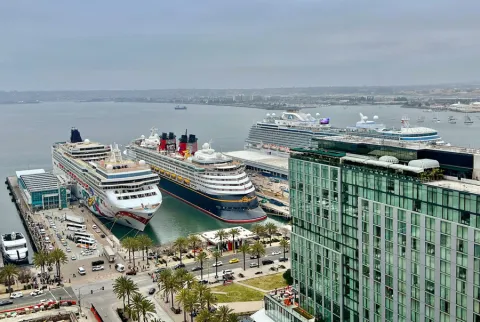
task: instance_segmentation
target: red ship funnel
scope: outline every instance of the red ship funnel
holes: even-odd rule
[[[187,148],[187,144],[188,138],[187,140],[187,135],[182,135],[179,141],[179,148],[178,152],[182,155],[184,155]]]
[[[167,138],[167,133],[162,133],[161,139],[160,141],[159,150],[164,151],[166,150]]]

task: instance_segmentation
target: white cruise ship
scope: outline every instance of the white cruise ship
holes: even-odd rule
[[[275,154],[281,156],[288,156],[290,148],[304,148],[312,146],[312,138],[317,137],[343,135],[347,134],[352,135],[375,137],[390,140],[430,143],[440,145],[446,144],[441,138],[436,130],[424,127],[411,127],[408,118],[404,117],[401,121],[401,126],[399,129],[391,128],[386,128],[382,123],[377,123],[378,117],[374,116],[372,121],[360,113],[361,118],[354,127],[340,128],[335,128],[330,125],[330,118],[320,118],[318,113],[314,116],[295,110],[289,110],[279,115],[273,114],[267,114],[263,120],[255,123],[250,129],[248,137],[245,142],[245,149],[250,150],[261,151],[270,154]]]
[[[28,262],[28,250],[27,243],[26,239],[22,233],[14,232],[9,234],[5,234],[1,235],[2,251],[3,256],[5,261],[16,264],[20,263],[24,263]]]
[[[181,135],[178,145],[174,133],[163,133],[160,137],[154,127],[149,137],[142,136],[131,143],[127,148],[126,153],[136,160],[145,160],[161,178],[159,185],[161,190],[215,218],[228,223],[250,223],[266,219],[266,213],[259,207],[259,203],[254,186],[245,172],[245,165],[235,161],[229,157],[214,150],[208,142],[202,145],[201,149],[197,150],[197,140],[195,135]]]
[[[86,204],[91,211],[99,217],[112,220],[116,223],[142,231],[158,210],[162,202],[162,196],[157,185],[159,181],[159,176],[151,171],[149,166],[143,161],[136,162],[129,160],[123,160],[118,146],[110,146],[81,139],[80,133],[74,128],[71,133],[71,142],[65,142],[55,143],[52,148],[52,156],[54,173],[63,175],[69,178],[73,184],[72,193]]]

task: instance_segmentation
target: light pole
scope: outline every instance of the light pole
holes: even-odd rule
[[[80,290],[85,287],[89,286],[91,285],[85,285],[81,286],[78,290],[78,301],[79,311],[80,315],[82,313],[81,306],[81,295]],[[95,289],[95,291],[102,290],[104,290],[104,286],[100,287],[99,289]],[[92,295],[94,290],[92,288],[91,293]]]

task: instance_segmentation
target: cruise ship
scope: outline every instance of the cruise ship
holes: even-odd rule
[[[63,142],[55,143],[52,148],[52,157],[54,173],[68,177],[72,183],[72,194],[84,202],[93,213],[101,218],[112,220],[115,224],[119,224],[142,231],[157,212],[162,202],[162,195],[158,188],[159,176],[151,171],[150,167],[142,159],[137,162],[129,160],[123,160],[117,145],[113,146],[82,140],[79,131],[73,127],[70,142]]]
[[[16,264],[28,262],[28,250],[27,243],[26,239],[22,233],[12,232],[13,233],[5,234],[1,235],[2,250],[3,258],[8,262]]]
[[[259,202],[256,195],[254,186],[245,172],[245,165],[221,153],[217,152],[212,148],[210,143],[203,144],[201,149],[197,149],[197,139],[195,135],[182,135],[177,146],[177,139],[173,132],[165,133],[159,136],[156,129],[152,128],[148,138],[142,135],[139,139],[134,140],[127,148],[125,153],[135,160],[144,160],[151,166],[152,170],[160,175],[161,179],[159,185],[161,190],[219,220],[230,223],[248,223],[260,221],[266,219],[266,214],[259,206]]]
[[[372,120],[360,113],[360,119],[354,127],[340,128],[331,127],[330,118],[320,118],[318,113],[314,116],[295,110],[289,110],[279,115],[273,114],[267,114],[263,120],[255,123],[251,128],[245,143],[245,149],[265,152],[269,154],[274,154],[282,156],[287,156],[291,148],[305,147],[310,147],[312,142],[312,138],[327,136],[346,135],[348,134],[362,136],[374,137],[392,140],[428,143],[440,145],[446,145],[436,130],[424,127],[410,127],[409,120],[406,116],[401,121],[402,125],[400,129],[388,128],[383,124],[376,122],[379,116],[374,116]]]

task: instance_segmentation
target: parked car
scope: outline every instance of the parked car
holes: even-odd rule
[[[281,253],[280,251],[273,251],[272,254],[273,256],[278,255],[282,254]]]
[[[279,257],[279,262],[284,262],[288,261],[288,258],[284,257],[280,258]]]
[[[256,262],[251,262],[249,265],[250,268],[257,267],[258,267],[258,263]]]
[[[126,275],[135,275],[138,273],[134,270],[130,270],[126,272]]]
[[[225,270],[223,270],[222,273],[224,275],[229,275],[233,274],[233,271],[229,269]]]
[[[23,297],[23,293],[21,292],[14,292],[10,294],[10,299],[13,299]]]
[[[181,268],[185,268],[185,264],[181,263],[179,263],[175,265],[173,269],[176,270]]]
[[[274,263],[274,262],[273,260],[265,259],[267,260],[262,260],[262,265],[269,265]]]
[[[259,257],[256,255],[252,255],[251,254],[250,259],[256,259]]]
[[[201,267],[199,266],[195,266],[197,267],[192,268],[191,272],[192,270],[193,272],[196,271],[200,271],[201,269]]]
[[[39,289],[37,289],[30,293],[31,296],[38,296],[43,294],[43,291]]]
[[[96,265],[98,266],[93,266],[92,269],[92,271],[97,271],[104,270],[104,266],[100,265]]]
[[[212,266],[213,267],[218,267],[223,265],[223,262],[221,261],[217,261],[219,262],[215,262]]]
[[[0,300],[0,306],[3,306],[13,304],[13,301],[9,300]]]
[[[156,291],[155,288],[150,288],[148,292],[149,295],[153,295],[155,292]]]

